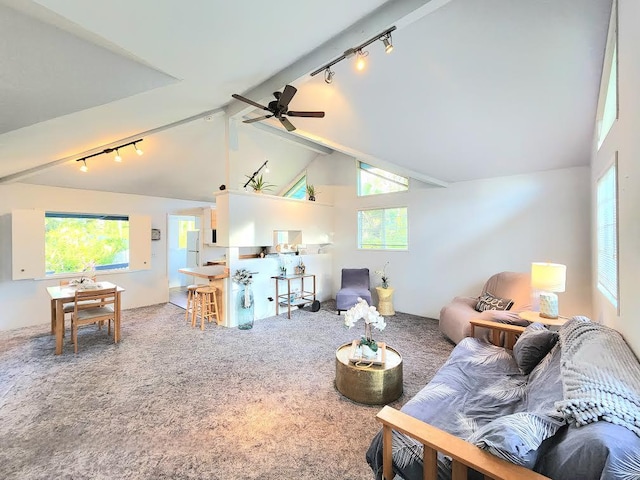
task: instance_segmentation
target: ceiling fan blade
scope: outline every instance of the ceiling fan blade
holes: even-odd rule
[[[290,85],[286,85],[282,93],[278,99],[278,107],[287,107],[294,95],[296,94],[297,90],[296,88]]]
[[[325,116],[325,112],[317,111],[288,111],[287,114],[288,116],[301,117],[307,117],[322,118]]]
[[[286,130],[290,132],[295,130],[296,128],[287,118],[283,117],[279,117],[279,119],[282,124],[286,129]]]
[[[263,120],[273,117],[273,115],[267,115],[259,117],[248,119],[243,121],[243,123],[252,123]]]
[[[236,94],[232,94],[232,97],[238,100],[240,100],[247,103],[264,110],[268,110],[268,108],[260,104],[240,95]]]

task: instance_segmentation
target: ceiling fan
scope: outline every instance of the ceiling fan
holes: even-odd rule
[[[293,97],[297,93],[297,88],[287,84],[282,92],[275,91],[273,94],[276,100],[269,102],[268,106],[262,105],[238,94],[232,94],[232,97],[271,113],[260,117],[244,120],[243,123],[252,123],[274,117],[280,121],[287,131],[292,131],[297,128],[290,122],[286,116],[295,117],[305,117],[324,118],[325,112],[319,111],[289,111],[288,106]]]

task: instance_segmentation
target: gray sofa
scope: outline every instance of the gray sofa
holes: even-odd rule
[[[452,341],[457,344],[464,338],[470,336],[471,330],[470,319],[475,318],[527,326],[528,322],[518,318],[518,312],[531,309],[531,295],[530,274],[506,271],[495,274],[488,279],[480,292],[480,297],[488,292],[495,296],[512,300],[513,304],[508,311],[496,310],[488,310],[480,312],[475,309],[479,297],[458,296],[440,310],[439,325],[441,332]],[[487,330],[478,330],[479,336],[486,337]]]
[[[558,333],[550,332],[539,324],[529,327],[516,343],[513,351],[492,345],[480,339],[466,338],[455,347],[449,359],[424,388],[405,404],[401,412],[386,406],[377,416],[386,428],[375,436],[365,456],[377,479],[382,479],[384,431],[391,437],[392,452],[386,477],[410,480],[436,477],[423,476],[423,443],[439,451],[437,458],[437,479],[449,479],[453,459],[470,467],[468,478],[477,478],[478,470],[493,478],[499,471],[502,478],[544,478],[535,473],[557,480],[611,480],[640,478],[640,364],[620,335],[612,329],[593,323],[583,317],[576,317],[563,325]],[[490,456],[474,454],[474,446],[494,454]],[[524,330],[520,326],[502,325],[507,331]],[[558,343],[549,341],[551,334],[559,337]]]

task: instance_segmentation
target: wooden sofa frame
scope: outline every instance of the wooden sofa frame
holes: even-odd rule
[[[452,458],[452,480],[466,480],[469,467],[483,474],[485,479],[506,480],[543,480],[548,478],[536,472],[503,460],[486,451],[451,434],[419,420],[389,406],[385,406],[375,417],[383,426],[383,479],[390,480],[394,478],[392,459],[392,429],[400,432],[423,444],[423,480],[437,480],[437,451]],[[483,327],[491,329],[491,342],[497,346],[500,342],[501,333],[505,333],[505,348],[512,349],[517,336],[524,331],[525,327],[475,319],[471,323],[471,333],[473,337],[475,327]]]

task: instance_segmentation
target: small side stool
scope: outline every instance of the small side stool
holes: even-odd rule
[[[217,324],[219,317],[217,301],[217,288],[212,286],[204,286],[196,289],[195,292],[196,296],[194,314],[192,317],[192,327],[195,327],[198,314],[201,319],[201,330],[204,330],[205,319],[209,322],[211,322],[214,316]]]

